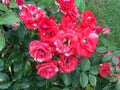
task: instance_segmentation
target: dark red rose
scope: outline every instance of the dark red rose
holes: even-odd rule
[[[97,27],[96,26],[97,22],[95,17],[93,13],[90,11],[88,10],[84,12],[80,15],[82,22],[81,20],[80,27],[81,30],[89,27],[93,30]]]
[[[41,39],[45,41],[52,41],[53,37],[56,36],[57,32],[58,34],[58,26],[55,21],[53,17],[48,17],[50,18],[43,18],[39,24],[39,33],[38,34]]]
[[[36,67],[38,71],[37,74],[44,78],[49,79],[57,75],[58,70],[57,63],[56,61],[49,61],[49,62],[37,65]]]
[[[74,9],[75,6],[74,1],[75,0],[58,0],[58,2],[60,6],[60,10],[65,14],[69,12],[73,9]]]
[[[59,59],[58,58],[58,63],[60,71],[63,73],[69,73],[75,69],[77,67],[78,63],[78,59],[74,56],[70,56],[68,57],[61,55]]]
[[[90,28],[88,28],[84,30],[80,33],[78,33],[79,39],[79,43],[77,47],[77,53],[82,56],[88,58],[92,55],[90,54],[93,54],[96,48],[96,46],[98,42],[98,35],[96,33],[92,32],[91,32]]]
[[[95,30],[95,33],[100,34],[102,31],[103,27],[101,26],[97,26]]]
[[[15,0],[16,4],[19,6],[24,4],[24,0]]]
[[[43,12],[45,11],[35,6],[30,4],[26,4],[26,6],[25,4],[19,14],[21,21],[22,19],[28,29],[37,29],[38,27],[38,22],[40,22],[42,18],[45,18],[46,16],[45,12]]]
[[[100,64],[99,73],[101,77],[109,76],[112,72],[112,70],[110,68],[111,64],[108,62],[104,62],[106,63]]]
[[[66,56],[68,56],[75,55],[76,47],[76,46],[78,43],[78,37],[76,33],[72,31],[67,32],[63,31],[59,31],[59,32],[55,38],[54,36],[54,45],[56,46],[56,50],[57,52],[65,55]]]
[[[31,42],[30,41],[29,48],[29,54],[33,57],[35,61],[39,62],[50,61],[51,57],[52,59],[53,54],[52,49],[48,43],[37,41],[39,40],[35,40]]]

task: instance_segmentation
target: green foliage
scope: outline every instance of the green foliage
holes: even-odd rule
[[[84,59],[81,57],[78,58],[82,59],[82,63],[78,65],[78,67],[72,72],[68,74],[64,74],[58,73],[59,74],[55,77],[49,80],[44,79],[37,75],[37,72],[35,68],[36,64],[33,59],[32,59],[28,53],[28,48],[29,42],[33,40],[38,39],[37,35],[37,31],[27,30],[24,25],[20,20],[18,16],[19,11],[18,7],[15,3],[14,0],[11,0],[9,8],[4,5],[0,2],[0,90],[120,90],[120,80],[115,77],[117,76],[113,75],[112,75],[107,78],[102,78],[98,75],[99,73],[99,65],[103,62],[111,62],[112,66],[111,67],[115,73],[120,73],[120,68],[118,67],[119,61],[117,57],[118,56],[120,56],[120,37],[119,33],[120,29],[120,25],[119,18],[120,14],[119,10],[120,6],[119,0],[75,0],[77,6],[80,12],[82,12],[88,9],[92,10],[97,18],[98,22],[98,25],[101,25],[105,27],[110,27],[112,32],[108,35],[103,35],[105,36],[100,35],[100,38],[98,46],[95,53],[92,57],[88,59]],[[40,7],[40,8],[44,8],[48,16],[55,16],[56,21],[58,22],[61,16],[61,12],[57,12],[59,7],[56,0],[26,0],[26,3],[31,3]],[[18,26],[16,30],[13,29],[11,25],[15,23],[19,22],[20,26]],[[112,50],[112,54],[107,53],[103,56],[100,55],[110,50]]]

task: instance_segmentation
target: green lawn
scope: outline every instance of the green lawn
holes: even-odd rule
[[[111,33],[107,36],[107,40],[108,38],[111,42],[116,43],[117,43],[117,44],[120,49],[120,0],[86,0],[86,9],[88,9],[92,10],[95,14],[96,18],[97,16],[98,25],[101,25],[106,28],[108,27],[111,28]]]

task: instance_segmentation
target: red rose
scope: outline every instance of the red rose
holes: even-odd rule
[[[52,49],[48,43],[37,41],[39,40],[35,40],[31,42],[30,41],[29,48],[29,54],[36,60],[34,61],[41,62],[46,61],[50,61],[51,57],[52,59],[53,54]]]
[[[77,47],[77,53],[82,56],[88,58],[89,58],[91,54],[93,54],[96,48],[96,46],[98,42],[98,35],[95,33],[90,31],[92,30],[89,28],[88,28],[84,30],[80,33],[78,33],[79,39],[79,43]]]
[[[96,27],[97,22],[95,17],[93,13],[90,11],[88,10],[84,12],[80,15],[82,20],[80,24],[80,28],[81,30],[85,28],[90,27],[93,31]]]
[[[65,55],[66,56],[70,56],[75,54],[76,50],[76,46],[78,42],[78,37],[76,33],[72,31],[67,32],[63,31],[59,31],[59,32],[55,38],[54,36],[54,45],[56,46],[56,50],[57,52]]]
[[[58,26],[55,21],[53,17],[48,17],[50,18],[43,18],[39,24],[39,33],[38,34],[41,39],[45,41],[51,41],[52,40],[55,35],[56,37],[56,35],[58,32]]]
[[[109,76],[112,72],[112,70],[110,68],[111,64],[108,62],[104,62],[106,63],[100,64],[99,73],[101,77]]]
[[[69,16],[71,15],[65,14],[67,15],[63,15],[61,19],[60,26],[61,31],[62,30],[65,30],[68,29],[66,30],[70,29],[74,30],[75,24],[76,26],[76,21]]]
[[[74,0],[58,0],[58,2],[60,6],[61,11],[65,14],[69,12],[73,9],[75,8]]]
[[[49,62],[37,65],[36,67],[38,71],[37,74],[44,78],[49,79],[57,75],[58,70],[57,63],[56,61],[51,61]]]
[[[75,69],[77,67],[78,63],[78,59],[74,56],[64,57],[66,56],[61,55],[59,59],[58,58],[58,63],[60,71],[63,73],[69,73]]]
[[[23,10],[21,10],[19,15],[21,20],[23,20],[23,21],[28,29],[37,29],[38,27],[38,22],[40,22],[42,18],[45,18],[46,16],[45,12],[43,12],[45,11],[37,7],[30,4],[26,4],[28,5],[24,5],[22,9]]]
[[[15,0],[16,4],[19,6],[24,4],[24,0]]]

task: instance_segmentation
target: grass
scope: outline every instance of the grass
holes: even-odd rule
[[[107,40],[108,38],[111,42],[116,43],[117,43],[117,45],[120,49],[120,34],[119,36],[120,32],[120,0],[86,0],[86,9],[89,9],[94,12],[98,22],[98,25],[101,25],[106,28],[109,27],[111,29],[111,33],[107,36]]]

